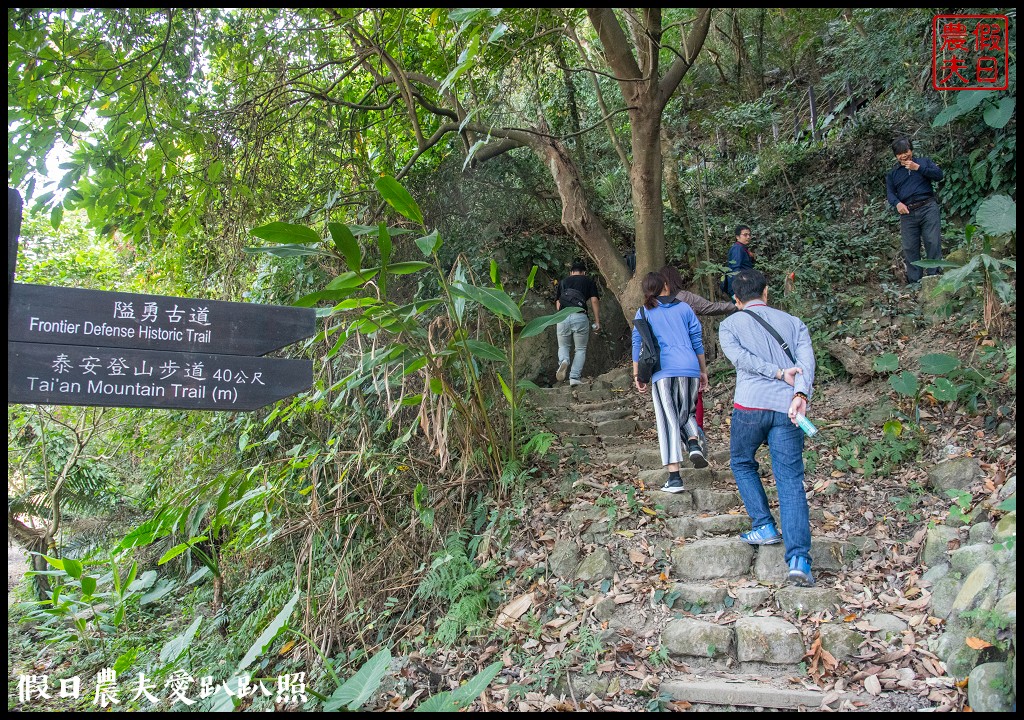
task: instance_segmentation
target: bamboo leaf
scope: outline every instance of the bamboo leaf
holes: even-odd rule
[[[64,571],[64,561],[60,559],[42,555],[42,556],[47,563],[59,570]]]
[[[514,300],[503,291],[492,288],[481,288],[465,283],[452,284],[452,293],[473,300],[483,305],[492,312],[499,316],[510,317],[517,321],[522,322],[522,317],[519,309]]]
[[[78,579],[82,578],[83,566],[79,561],[68,558],[65,558],[63,562],[63,569],[67,574],[73,578]]]
[[[441,247],[441,238],[436,230],[428,235],[416,239],[416,243],[425,257],[429,257]]]
[[[498,378],[504,395],[509,405],[515,405],[513,394],[511,390],[500,373],[496,373]]]
[[[270,242],[286,244],[302,244],[319,243],[321,239],[319,235],[308,226],[278,222],[274,222],[251,230],[250,234],[260,239]]]
[[[406,218],[415,222],[420,225],[424,225],[422,214],[416,202],[403,186],[390,176],[384,176],[377,179],[375,186],[383,198],[397,211]]]
[[[340,223],[329,223],[328,228],[331,234],[335,246],[339,253],[344,257],[349,268],[354,271],[358,272],[361,268],[361,250],[358,242],[350,229],[346,226]]]
[[[473,356],[486,360],[502,362],[507,362],[507,356],[503,350],[489,343],[475,340],[466,340],[466,345]]]
[[[386,271],[391,274],[400,275],[411,274],[427,268],[432,267],[430,263],[419,261],[407,261],[405,262],[394,263],[387,266]]]
[[[324,251],[320,249],[311,247],[304,245],[278,245],[280,246],[262,247],[244,247],[243,251],[250,254],[264,253],[280,257],[315,256],[331,257],[330,253]]]
[[[538,334],[550,326],[561,322],[571,315],[579,312],[579,308],[574,307],[565,308],[553,314],[535,318],[528,323],[519,334],[519,338],[527,338]]]
[[[175,546],[168,550],[158,561],[158,565],[161,565],[180,555],[192,547],[193,544],[207,539],[206,536],[200,536],[198,537],[192,538],[188,541]]]
[[[84,596],[92,596],[97,588],[97,581],[95,577],[85,575],[81,577],[80,582]]]

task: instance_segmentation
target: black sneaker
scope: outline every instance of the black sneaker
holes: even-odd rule
[[[709,457],[708,444],[706,435],[702,428],[698,427],[698,442],[701,450],[706,458]]]
[[[665,484],[661,489],[661,491],[671,493],[679,493],[685,491],[684,485],[681,478],[675,478],[669,477]]]
[[[689,459],[694,467],[700,469],[708,467],[708,462],[704,454],[698,441],[696,440],[689,440],[687,444],[688,448]]]

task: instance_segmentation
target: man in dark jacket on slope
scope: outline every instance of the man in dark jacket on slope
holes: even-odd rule
[[[912,142],[906,138],[900,138],[892,143],[892,149],[898,164],[886,174],[886,188],[888,201],[900,215],[900,226],[901,242],[908,284],[919,282],[922,276],[922,269],[912,263],[921,259],[921,246],[924,245],[927,260],[941,260],[941,223],[939,209],[932,183],[942,179],[944,172],[928,157],[914,157]],[[927,275],[938,274],[938,268],[928,268]]]

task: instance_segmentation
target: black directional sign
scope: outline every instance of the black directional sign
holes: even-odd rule
[[[252,410],[307,389],[312,384],[312,361],[204,353],[192,353],[95,346],[8,342],[8,403],[14,403],[205,410]]]
[[[11,290],[8,319],[8,341],[206,353],[260,356],[315,334],[315,309],[140,294],[89,290],[14,283]]]

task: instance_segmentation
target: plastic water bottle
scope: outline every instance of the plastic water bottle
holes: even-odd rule
[[[818,430],[814,424],[806,418],[806,416],[802,414],[797,414],[796,417],[797,424],[803,431],[807,437],[814,437],[818,432]]]

